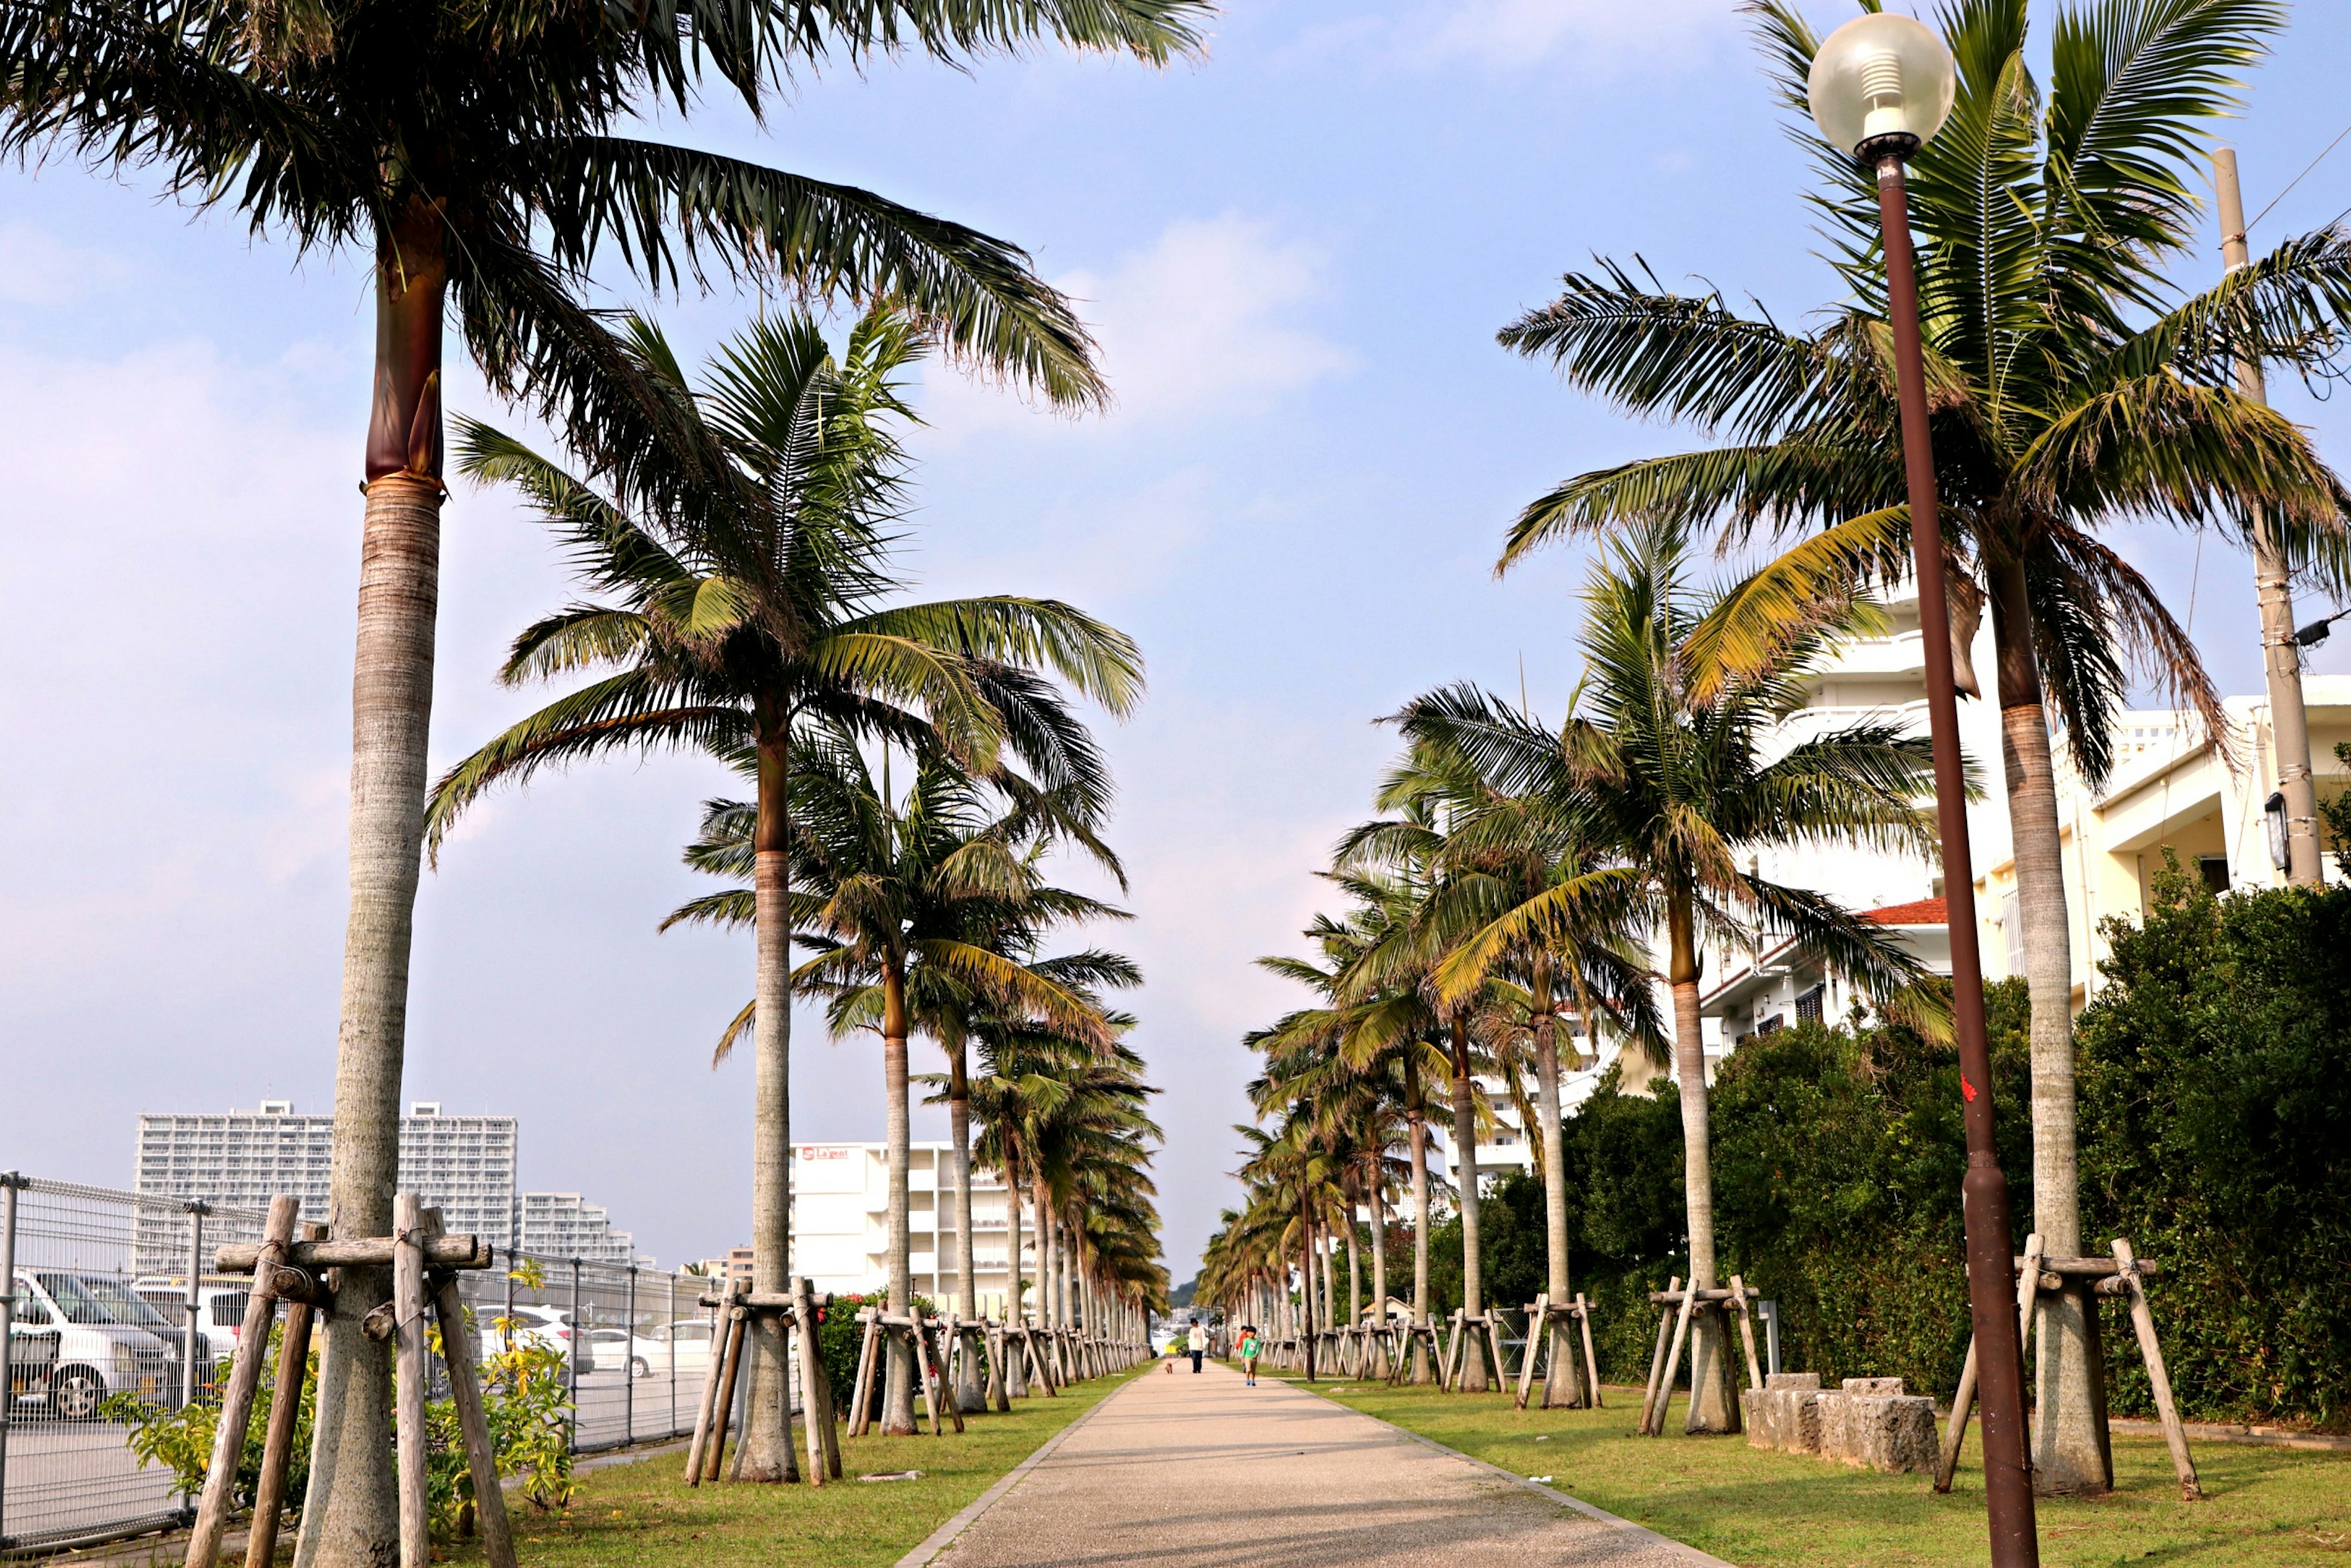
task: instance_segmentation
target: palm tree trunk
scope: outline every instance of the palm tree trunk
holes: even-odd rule
[[[1407,1123],[1414,1203],[1414,1259],[1413,1320],[1416,1325],[1429,1324],[1429,1263],[1430,1197],[1427,1156],[1428,1129],[1416,1071],[1407,1067]],[[1433,1380],[1424,1339],[1416,1334],[1413,1338],[1411,1382],[1423,1385]]]
[[[1350,1311],[1347,1316],[1347,1325],[1351,1330],[1362,1325],[1362,1266],[1355,1207],[1351,1193],[1345,1196],[1344,1220],[1345,1224]]]
[[[1032,1217],[1037,1232],[1033,1261],[1033,1308],[1038,1327],[1051,1327],[1050,1299],[1047,1285],[1050,1262],[1052,1225],[1046,1183],[1041,1173],[1032,1171]]]
[[[1018,1327],[1023,1321],[1025,1280],[1022,1255],[1024,1244],[1023,1209],[1024,1195],[1015,1138],[1008,1124],[1000,1130],[1008,1230],[1008,1280],[1004,1318],[1008,1327]],[[1005,1388],[1008,1397],[1026,1397],[1026,1357],[1008,1339],[1006,1343]]]
[[[1547,1018],[1537,1041],[1538,1118],[1541,1145],[1546,1205],[1546,1293],[1551,1301],[1564,1303],[1570,1300],[1569,1243],[1556,1021]],[[1583,1403],[1573,1336],[1565,1320],[1552,1320],[1546,1327],[1544,1407],[1579,1406]],[[1548,988],[1539,990],[1538,1002],[1549,1014]],[[1535,1354],[1531,1335],[1525,1354]]]
[[[790,954],[789,800],[790,715],[781,705],[763,705],[758,714],[755,886],[754,1120],[752,1227],[753,1289],[764,1293],[789,1291],[789,1107]],[[789,1426],[790,1395],[785,1324],[770,1313],[751,1320],[749,1381],[742,1434],[742,1479],[769,1483],[798,1480],[798,1462]]]
[[[1454,1072],[1452,1085],[1454,1139],[1463,1232],[1463,1310],[1469,1318],[1483,1314],[1479,1191],[1475,1137],[1475,1082],[1470,1071],[1467,1019],[1457,1018],[1452,1024]],[[1485,1392],[1489,1385],[1485,1354],[1477,1336],[1464,1333],[1468,1343],[1462,1356],[1461,1386],[1464,1392]]]
[[[1685,1143],[1686,1208],[1690,1252],[1690,1290],[1717,1289],[1717,1269],[1710,1163],[1708,1103],[1698,988],[1700,972],[1695,939],[1691,897],[1685,890],[1676,890],[1669,902],[1670,986],[1675,1015],[1675,1054]],[[1737,1433],[1740,1428],[1740,1413],[1725,1323],[1719,1312],[1693,1312],[1690,1333],[1690,1400],[1687,1433]]]
[[[1386,1266],[1386,1223],[1383,1181],[1376,1170],[1371,1189],[1372,1226],[1371,1249],[1373,1292],[1375,1325],[1385,1329],[1388,1323],[1387,1313],[1388,1286]]]
[[[910,1137],[908,1094],[907,1019],[903,977],[893,963],[884,971],[884,1015],[883,1023],[888,1150],[888,1309],[893,1316],[909,1317],[914,1310],[911,1268]],[[915,1430],[912,1385],[916,1373],[913,1348],[904,1337],[893,1334],[888,1338],[887,1376],[882,1426],[883,1436],[912,1435]]]
[[[967,1322],[979,1318],[974,1249],[970,1145],[970,1095],[966,1043],[959,1032],[949,1044],[949,1103],[952,1145],[956,1239],[959,1278],[959,1316]],[[965,1413],[981,1413],[987,1406],[977,1358],[963,1353],[960,1345],[956,1359],[956,1398]]]
[[[2051,1256],[2080,1256],[2082,1251],[2075,1141],[2074,1057],[2071,1028],[2072,953],[2053,769],[2045,704],[2032,641],[2031,612],[2021,562],[1995,563],[1990,570],[2006,785],[2031,1012],[2030,1051],[2034,1226]],[[2106,1491],[2113,1484],[2097,1313],[2085,1282],[2042,1298],[2036,1343],[2033,1475],[2036,1490],[2054,1494]]]
[[[378,246],[375,385],[370,428],[353,685],[349,905],[338,1045],[329,1220],[338,1237],[390,1235],[399,1169],[400,1104],[415,894],[420,873],[437,606],[441,457],[440,371],[445,272],[440,214],[417,204]],[[397,1555],[398,1525],[392,1450],[391,1348],[362,1334],[361,1319],[391,1294],[389,1270],[345,1269],[326,1325],[310,1499],[299,1547],[304,1561],[335,1568],[369,1568]]]

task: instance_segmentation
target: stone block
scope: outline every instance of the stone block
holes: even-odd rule
[[[1822,1455],[1857,1467],[1886,1473],[1932,1470],[1938,1458],[1939,1436],[1930,1398],[1914,1396],[1840,1392],[1822,1397]]]
[[[1750,1393],[1746,1407],[1750,1414],[1752,1444],[1787,1452],[1817,1452],[1820,1445],[1820,1404],[1823,1396],[1815,1389],[1798,1387],[1770,1387]]]
[[[1901,1396],[1904,1392],[1904,1380],[1897,1377],[1861,1377],[1843,1379],[1842,1392],[1847,1395],[1872,1396]]]
[[[1768,1374],[1765,1387],[1771,1391],[1792,1390],[1818,1391],[1821,1387],[1820,1375],[1816,1373],[1782,1373]]]

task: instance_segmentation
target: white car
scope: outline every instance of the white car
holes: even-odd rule
[[[590,1330],[590,1335],[596,1364],[618,1367],[625,1361],[633,1377],[667,1376],[674,1371],[681,1377],[704,1375],[709,1364],[714,1329],[706,1317],[649,1326],[642,1335],[616,1327]]]
[[[113,1276],[66,1270],[16,1269],[7,1354],[9,1388],[16,1401],[45,1403],[50,1414],[70,1422],[95,1419],[109,1395],[130,1392],[152,1404],[168,1406],[179,1403],[181,1369],[172,1325],[122,1280]]]
[[[567,1360],[571,1356],[575,1335],[568,1312],[559,1308],[532,1305],[517,1305],[509,1315],[503,1307],[475,1306],[483,1355],[486,1357],[502,1352],[508,1343],[548,1348]],[[594,1343],[591,1337],[580,1345],[579,1370],[583,1375],[596,1369]],[[501,1331],[499,1320],[506,1319],[510,1326]]]

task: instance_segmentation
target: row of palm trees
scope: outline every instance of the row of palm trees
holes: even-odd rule
[[[448,769],[429,800],[428,845],[437,853],[444,835],[486,790],[579,759],[664,749],[710,756],[737,770],[750,798],[709,800],[685,863],[737,884],[689,902],[663,922],[751,929],[757,946],[754,994],[721,1032],[714,1064],[748,1039],[755,1060],[754,1290],[789,1289],[789,1040],[793,998],[820,1001],[834,1038],[870,1033],[881,1040],[889,1161],[888,1310],[912,1312],[909,1041],[928,1037],[948,1058],[939,1093],[950,1111],[961,1316],[978,1320],[970,1187],[977,1111],[985,1158],[1036,1206],[1040,1311],[1048,1327],[1068,1322],[1067,1285],[1099,1295],[1089,1326],[1113,1301],[1144,1307],[1161,1298],[1141,1061],[1120,1040],[1134,1020],[1105,1008],[1104,993],[1140,982],[1131,960],[1107,950],[1046,951],[1061,927],[1126,917],[1123,909],[1049,880],[1055,856],[1073,853],[1123,883],[1119,861],[1099,835],[1112,788],[1098,748],[1064,690],[1123,714],[1142,689],[1140,653],[1123,633],[1059,602],[1006,596],[907,603],[891,557],[906,518],[904,377],[933,343],[894,303],[859,319],[837,353],[812,317],[760,319],[718,353],[697,383],[651,322],[627,322],[628,352],[671,402],[670,420],[721,462],[725,483],[690,483],[665,452],[647,455],[612,492],[484,423],[460,422],[460,470],[517,489],[560,539],[590,598],[539,620],[517,637],[501,674],[508,684],[590,675]],[[786,1479],[791,1469],[781,1336],[753,1363],[745,1475]],[[914,1430],[913,1351],[893,1339],[882,1412],[885,1434]]]
[[[350,902],[337,1061],[332,1223],[345,1235],[385,1235],[391,1226],[413,920],[423,838],[443,473],[444,339],[450,321],[495,396],[548,418],[614,493],[652,504],[731,506],[758,486],[678,394],[679,379],[593,307],[591,272],[655,290],[743,282],[810,296],[893,300],[951,355],[1071,409],[1096,406],[1107,396],[1084,326],[1016,245],[864,191],[635,132],[648,124],[689,124],[713,88],[759,117],[795,74],[918,52],[955,65],[1048,41],[1160,65],[1200,47],[1204,0],[893,0],[875,5],[694,0],[634,7],[548,0],[487,8],[423,0],[9,0],[0,6],[0,152],[37,162],[62,152],[106,173],[146,172],[200,210],[221,210],[307,254],[359,252],[371,263],[376,306],[354,680]],[[319,1495],[306,1516],[304,1563],[333,1568],[383,1562],[394,1549],[389,1351],[357,1328],[389,1287],[377,1271],[344,1270],[345,1307],[329,1316],[319,1389]],[[780,1270],[785,1102],[780,938],[763,937],[758,1103],[763,1273]],[[984,758],[986,683],[975,673],[937,716],[941,735]],[[761,612],[768,650],[799,658],[824,630],[779,600]],[[560,624],[549,628],[543,658],[559,664],[581,645]]]
[[[2137,676],[2192,712],[2225,753],[2231,735],[2199,651],[2153,584],[2102,534],[2146,519],[2249,538],[2265,522],[2308,580],[2339,596],[2351,588],[2351,495],[2302,428],[2237,390],[2235,367],[2275,360],[2316,377],[2339,370],[2351,311],[2351,239],[2339,226],[2284,238],[2216,284],[2180,286],[2181,266],[2199,267],[2200,159],[2250,66],[2285,26],[2283,6],[2232,0],[2116,0],[2058,12],[2045,86],[2030,64],[2028,0],[1960,0],[1938,16],[1958,67],[1958,98],[1945,128],[1908,168],[1938,484],[1944,509],[1956,660],[1965,694],[1997,702],[2032,1024],[2032,1227],[2053,1250],[2082,1251],[2074,1121],[2071,949],[2054,778],[2060,759],[2095,787],[2114,764],[2114,722]],[[1509,940],[1559,939],[1582,900],[1594,937],[1653,939],[1662,953],[1686,1121],[1693,1275],[1713,1283],[1695,1001],[1706,943],[1740,937],[1740,905],[1771,922],[1834,915],[1818,898],[1740,886],[1737,853],[1772,836],[1768,824],[1679,792],[1670,758],[1699,758],[1736,730],[1707,716],[1718,696],[1773,665],[1772,639],[1805,640],[1823,627],[1812,607],[1855,601],[1903,580],[1911,549],[1874,175],[1816,138],[1805,83],[1820,38],[1788,0],[1750,0],[1772,90],[1819,175],[1811,196],[1843,296],[1799,329],[1713,291],[1677,292],[1636,259],[1567,274],[1560,297],[1504,329],[1499,339],[1620,413],[1687,425],[1707,444],[1574,475],[1524,508],[1508,534],[1500,571],[1562,540],[1708,539],[1725,551],[1767,544],[1779,556],[1690,622],[1674,702],[1640,713],[1600,700],[1630,725],[1620,751],[1612,720],[1551,732],[1466,689],[1424,697],[1400,716],[1416,750],[1389,791],[1404,806],[1420,775],[1457,749],[1507,797],[1605,778],[1636,755],[1662,789],[1628,815],[1596,807],[1578,826],[1641,893],[1629,926],[1583,875],[1562,875],[1532,917],[1450,952],[1416,951],[1426,973],[1412,1001],[1437,1019],[1479,994]],[[2052,1490],[2109,1485],[2092,1308],[2078,1291],[2043,1299],[2037,1375],[2036,1483]],[[1447,801],[1439,818],[1375,830],[1343,852],[1342,864],[1383,864],[1389,878],[1330,930],[1395,924],[1382,901],[1441,886],[1455,834],[1482,820]],[[1883,736],[1865,824],[1834,831],[1916,841],[1914,748]],[[1898,967],[1846,932],[1823,951],[1895,1006],[1927,1006]],[[1586,695],[1625,689],[1627,668],[1586,627]],[[1646,1039],[1639,1018],[1595,989],[1580,1017]],[[1988,608],[1995,668],[1979,680],[1970,650]],[[1334,988],[1332,1003],[1379,995],[1367,972]],[[1565,1277],[1554,1188],[1552,1291]],[[1531,1017],[1541,1012],[1531,958],[1520,959]],[[1464,1246],[1475,1250],[1475,1203],[1468,1203]],[[1574,961],[1553,958],[1553,992]]]
[[[1716,1286],[1706,1078],[1698,1009],[1698,952],[1781,940],[1838,967],[1886,1009],[1933,1025],[1940,1000],[1917,962],[1876,925],[1753,870],[1755,852],[1794,842],[1858,841],[1916,851],[1930,826],[1920,802],[1931,759],[1923,740],[1883,721],[1855,723],[1784,748],[1778,727],[1806,703],[1808,676],[1836,637],[1879,623],[1868,601],[1832,595],[1758,624],[1752,580],[1708,593],[1694,583],[1688,545],[1677,529],[1641,528],[1604,546],[1583,594],[1585,678],[1566,721],[1555,727],[1469,685],[1426,694],[1394,721],[1407,739],[1377,799],[1387,814],[1349,832],[1337,846],[1330,875],[1350,906],[1307,932],[1320,959],[1266,958],[1266,967],[1316,991],[1314,1003],[1248,1037],[1266,1071],[1250,1085],[1269,1132],[1252,1133],[1247,1204],[1210,1245],[1201,1291],[1239,1308],[1269,1283],[1286,1301],[1293,1260],[1305,1260],[1319,1235],[1343,1238],[1352,1258],[1361,1216],[1373,1234],[1374,1302],[1385,1303],[1384,1215],[1407,1183],[1415,1242],[1413,1321],[1426,1324],[1430,1205],[1437,1184],[1427,1167],[1432,1113],[1448,1119],[1462,1224],[1463,1312],[1482,1314],[1475,1147],[1496,1123],[1480,1079],[1498,1079],[1530,1128],[1546,1187],[1547,1292],[1571,1296],[1562,1124],[1561,1073],[1594,1062],[1606,1044],[1617,1045],[1626,1087],[1641,1087],[1670,1059],[1677,1076],[1686,1140],[1690,1276],[1701,1290]],[[1694,1358],[1693,1429],[1730,1429],[1738,1418],[1719,1325],[1708,1322]],[[1298,1264],[1305,1338],[1337,1321],[1312,1269]],[[1648,947],[1650,933],[1664,932],[1670,1019],[1659,1014]],[[1549,1397],[1580,1400],[1573,1354],[1552,1356]],[[1470,1341],[1463,1386],[1478,1391],[1500,1374]]]

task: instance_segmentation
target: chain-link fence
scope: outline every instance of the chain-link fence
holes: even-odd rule
[[[211,1273],[211,1255],[224,1242],[258,1240],[265,1218],[260,1212],[8,1175],[0,1175],[0,1276],[13,1282],[0,1307],[7,1348],[6,1397],[0,1409],[0,1556],[48,1552],[172,1526],[189,1519],[193,1504],[168,1469],[139,1463],[119,1396],[168,1410],[211,1398],[228,1368],[249,1296],[250,1278]],[[497,1251],[496,1268],[459,1276],[486,1354],[515,1341],[542,1345],[561,1354],[572,1398],[574,1451],[613,1448],[690,1434],[715,1336],[716,1312],[696,1302],[717,1281],[614,1264]]]

